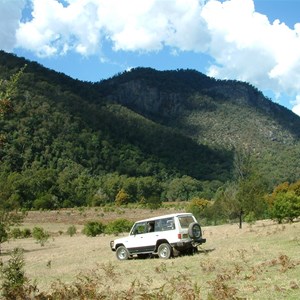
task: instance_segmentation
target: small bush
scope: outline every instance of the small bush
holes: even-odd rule
[[[34,227],[32,233],[33,238],[35,238],[37,243],[38,243],[42,246],[46,245],[45,244],[48,240],[50,236],[50,234],[42,228],[40,227]]]
[[[19,228],[13,228],[10,233],[10,236],[15,239],[28,238],[31,236],[31,230],[28,228],[26,228],[22,230]]]
[[[104,233],[105,227],[105,225],[100,222],[95,221],[91,221],[85,224],[82,232],[86,235],[89,236],[94,237],[100,234]]]
[[[24,228],[22,232],[22,234],[23,238],[27,238],[31,237],[32,234],[30,229],[28,228]]]
[[[76,234],[77,230],[75,226],[73,225],[69,227],[68,226],[67,233],[68,235],[72,237],[73,236]]]
[[[256,219],[255,214],[252,210],[251,212],[250,212],[246,215],[244,220],[246,220],[244,221],[251,225],[255,224]]]
[[[24,268],[25,264],[23,254],[23,250],[19,248],[15,248],[12,253],[10,258],[6,264],[2,264],[0,268],[1,274],[1,284],[0,288],[4,299],[10,299],[8,300],[17,299],[34,299],[30,297],[31,292],[36,291],[36,286],[32,285],[29,285],[29,280],[25,275]]]
[[[22,238],[22,232],[20,228],[13,228],[10,233],[11,237],[15,239],[19,239]]]
[[[105,233],[110,234],[117,234],[125,232],[129,232],[133,224],[133,222],[125,219],[118,219],[111,222],[106,226]]]

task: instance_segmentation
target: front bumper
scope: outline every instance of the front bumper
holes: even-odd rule
[[[114,241],[110,241],[110,247],[112,251],[116,251],[116,249],[114,247]]]

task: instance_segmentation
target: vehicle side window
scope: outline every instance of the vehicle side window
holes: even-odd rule
[[[147,232],[146,228],[147,230],[146,222],[141,222],[143,223],[136,223],[132,230],[131,235],[142,234]]]
[[[170,218],[166,218],[155,221],[155,231],[164,231],[171,230],[175,229],[174,218],[172,217]]]
[[[154,232],[155,230],[155,222],[153,221],[149,222],[147,224],[147,232]]]

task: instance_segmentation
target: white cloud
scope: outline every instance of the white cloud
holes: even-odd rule
[[[250,82],[262,90],[271,90],[278,95],[282,93],[295,97],[300,94],[300,23],[295,24],[294,28],[290,28],[278,20],[271,23],[265,15],[256,12],[253,0],[229,0],[225,1],[213,0],[69,0],[62,1],[54,0],[31,0],[33,8],[31,20],[21,23],[19,29],[20,10],[25,0],[0,0],[0,29],[8,35],[1,35],[0,42],[0,47],[4,49],[12,48],[15,39],[13,32],[16,31],[17,46],[31,51],[41,56],[63,55],[73,51],[85,56],[95,54],[101,54],[103,42],[109,39],[114,51],[135,51],[142,52],[159,51],[166,46],[170,47],[171,53],[179,55],[183,51],[190,51],[209,54],[214,60],[207,72],[214,77],[238,79]],[[2,7],[9,10],[10,14],[3,12]],[[299,103],[295,102],[296,108]]]
[[[100,49],[104,38],[111,41],[115,51],[159,51],[166,45],[177,48],[183,51],[206,51],[209,39],[204,22],[200,15],[202,7],[199,0],[121,0],[69,0],[67,7],[55,0],[32,0],[33,5],[32,20],[22,23],[17,33],[17,46],[33,51],[38,55],[45,56],[64,53],[72,50],[87,55],[96,53]]]
[[[266,16],[255,12],[255,9],[253,0],[231,0],[222,3],[218,1],[212,0],[204,6],[202,13],[202,17],[206,20],[211,39],[210,47],[208,53],[215,59],[216,63],[210,67],[207,74],[220,78],[233,78],[250,82],[262,90],[272,90],[275,94],[286,93],[284,94],[294,95],[300,92],[300,23],[296,24],[293,30],[278,20],[270,23]]]
[[[16,42],[15,33],[19,25],[19,22],[21,18],[22,11],[25,5],[25,0],[0,0],[0,49],[7,51],[11,51],[15,45]]]
[[[300,95],[298,95],[297,94],[296,99],[297,100],[293,101],[294,107],[293,105],[292,111],[296,114],[300,116]]]
[[[98,47],[100,41],[99,34],[99,29],[97,26],[97,6],[91,1],[73,1],[66,8],[62,4],[54,0],[32,0],[33,5],[32,20],[21,24],[16,34],[17,38],[17,47],[25,48],[34,52],[39,56],[50,56],[56,54],[64,54],[72,50],[84,55],[95,53]]]

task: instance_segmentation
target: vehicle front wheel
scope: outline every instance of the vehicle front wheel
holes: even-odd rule
[[[163,259],[168,259],[170,258],[172,253],[172,249],[170,245],[167,243],[161,243],[163,244],[159,245],[158,250],[158,256]]]
[[[116,251],[116,255],[119,260],[127,260],[129,257],[129,253],[126,247],[122,246],[119,246]]]

